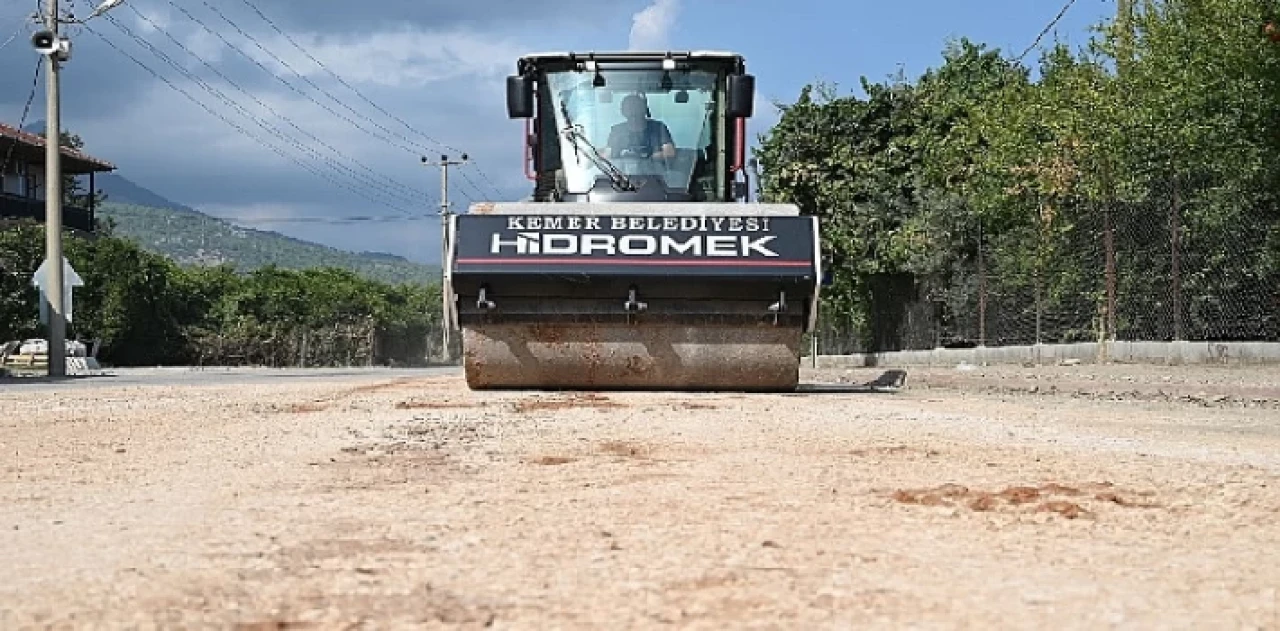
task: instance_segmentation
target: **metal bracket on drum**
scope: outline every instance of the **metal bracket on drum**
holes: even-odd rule
[[[643,312],[647,310],[648,306],[647,302],[640,301],[638,298],[638,290],[634,285],[628,289],[628,297],[624,304],[624,309],[628,314],[628,322],[631,321],[632,314]]]
[[[779,315],[787,310],[785,291],[784,290],[779,292],[779,300],[768,307],[768,311],[773,314],[773,322],[775,326],[779,324]]]
[[[496,308],[496,304],[487,298],[487,286],[480,286],[478,298],[476,303],[477,309],[484,311],[489,311]]]

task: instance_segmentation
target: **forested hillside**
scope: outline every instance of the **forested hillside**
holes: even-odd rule
[[[1050,343],[1099,340],[1280,340],[1280,27],[1280,6],[1246,0],[1144,3],[1104,25],[1085,50],[1056,47],[1040,58],[1018,59],[964,39],[947,47],[941,65],[917,77],[878,82],[862,79],[862,94],[842,94],[825,85],[807,86],[794,103],[782,104],[780,123],[760,140],[766,199],[797,202],[806,213],[820,215],[835,280],[824,302],[824,352],[874,351],[947,345]]]
[[[437,283],[440,277],[439,267],[419,264],[400,257],[379,253],[353,253],[285,236],[278,233],[238,227],[219,219],[198,212],[115,203],[109,199],[99,210],[99,215],[113,223],[113,233],[136,242],[146,249],[166,256],[183,265],[230,265],[237,270],[248,271],[271,265],[286,269],[307,269],[319,267],[333,267],[349,270],[365,278],[392,283]]]

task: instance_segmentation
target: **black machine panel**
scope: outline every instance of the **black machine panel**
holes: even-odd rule
[[[514,275],[574,275],[754,278],[811,282],[817,272],[815,261],[815,219],[803,216],[731,216],[473,215],[457,215],[457,239],[452,272],[455,284],[469,278]]]

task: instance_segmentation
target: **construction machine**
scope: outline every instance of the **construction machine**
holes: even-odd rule
[[[613,390],[792,391],[798,386],[802,336],[815,326],[822,273],[818,222],[793,205],[752,202],[745,168],[746,121],[753,113],[756,88],[740,54],[695,52],[601,52],[533,54],[522,57],[505,83],[509,118],[525,120],[525,170],[534,190],[523,202],[478,203],[446,222],[444,274],[446,325],[461,331],[462,359],[469,388]]]

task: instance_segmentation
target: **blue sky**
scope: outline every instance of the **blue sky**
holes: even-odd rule
[[[703,0],[684,3],[671,37],[674,43],[738,50],[746,55],[764,96],[792,102],[804,84],[821,81],[838,83],[845,91],[856,90],[859,75],[879,81],[901,68],[910,78],[941,62],[941,52],[947,39],[966,37],[1006,51],[1022,52],[1062,9],[1060,0],[988,0],[982,1],[902,0],[875,3],[867,0],[774,2],[759,0]],[[1090,27],[1115,12],[1114,0],[1078,0],[1056,28],[1057,37],[1071,45],[1082,45],[1087,41]],[[733,26],[706,28],[733,13]]]
[[[64,73],[64,125],[84,137],[89,151],[119,165],[121,174],[168,197],[232,221],[348,249],[385,251],[422,261],[438,261],[438,171],[422,167],[417,157],[441,153],[440,143],[469,152],[478,162],[454,176],[454,209],[480,198],[515,199],[528,194],[519,159],[522,124],[505,118],[502,83],[518,55],[529,51],[646,48],[734,50],[745,55],[762,99],[791,102],[804,84],[821,81],[852,91],[862,75],[879,80],[901,69],[912,77],[937,64],[947,39],[963,37],[1020,53],[1063,7],[1059,0],[963,2],[900,0],[896,2],[716,0],[496,0],[462,3],[385,0],[376,7],[343,0],[126,0],[126,4],[91,24],[94,32],[74,28],[75,56]],[[19,38],[0,50],[0,121],[16,124],[31,85],[35,57],[25,39],[34,27],[21,21],[35,2],[0,3],[0,45],[18,30]],[[1115,11],[1114,0],[1078,0],[1050,36],[1078,46],[1087,40],[1089,28]],[[402,214],[419,218],[371,225],[276,221],[296,217],[395,216]],[[775,122],[770,108],[760,108],[750,126],[753,135]],[[64,6],[84,16],[90,9],[89,0],[64,0]],[[43,90],[39,90],[29,120],[43,119]],[[410,125],[406,128],[370,105],[365,99]],[[211,111],[249,132],[250,138],[218,118]],[[323,70],[335,71],[359,96]],[[263,143],[273,144],[291,160],[276,154]]]

